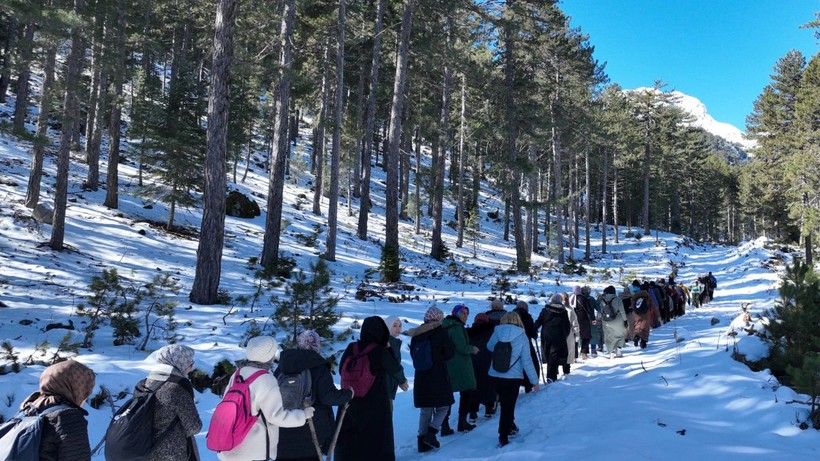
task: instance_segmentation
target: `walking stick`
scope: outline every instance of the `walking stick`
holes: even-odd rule
[[[534,337],[535,344],[535,348],[537,359],[538,357],[539,364],[538,371],[539,369],[539,374],[542,379],[543,384],[546,386],[546,378],[544,373],[543,372],[543,363],[540,348],[538,344],[538,340]]]
[[[323,459],[323,455],[318,439],[314,424],[312,418],[307,418],[307,423],[309,427],[311,434],[312,440],[316,449],[319,460]]]
[[[333,457],[336,444],[346,412],[349,405],[349,402],[343,406],[341,411],[339,415],[339,419],[337,423],[336,429],[330,444],[327,457],[327,461],[331,461]]]

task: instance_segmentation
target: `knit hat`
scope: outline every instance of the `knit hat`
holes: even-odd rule
[[[523,300],[518,300],[516,304],[516,308],[525,309],[523,310],[528,310],[528,306],[529,307],[527,302]]]
[[[554,305],[563,305],[563,297],[558,293],[552,295],[550,299],[549,304]]]
[[[466,311],[469,316],[469,308],[466,306],[462,304],[458,304],[453,308],[451,314],[455,317],[459,317],[462,311]]]
[[[475,316],[473,324],[475,325],[478,324],[490,323],[490,319],[488,315],[485,313],[480,313]]]
[[[161,347],[155,354],[156,362],[172,366],[178,370],[182,375],[187,374],[193,363],[194,351],[191,347],[178,344],[172,344]]]
[[[249,361],[261,363],[267,363],[277,360],[280,352],[278,342],[271,336],[257,336],[248,340],[246,347],[246,356]]]
[[[320,341],[320,337],[316,331],[312,330],[306,330],[299,334],[296,340],[299,349],[310,350],[320,353],[321,347]]]
[[[495,298],[491,303],[491,309],[494,310],[502,310],[504,307],[504,301],[499,298]]]
[[[439,321],[443,319],[444,315],[442,311],[435,306],[431,306],[426,312],[424,316],[424,323]]]
[[[577,285],[573,287],[572,295],[578,295],[582,294],[582,287]]]

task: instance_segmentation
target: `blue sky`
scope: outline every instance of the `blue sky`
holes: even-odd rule
[[[698,98],[705,104],[709,113],[718,121],[731,123],[745,132],[745,118],[752,110],[754,101],[768,83],[776,61],[791,49],[800,50],[807,58],[818,53],[820,48],[811,30],[798,27],[814,19],[814,12],[820,11],[820,0],[562,0],[560,6],[572,19],[571,24],[582,28],[590,37],[590,43],[595,46],[595,59],[606,64],[606,72],[612,81],[627,89],[651,85],[659,79],[667,83],[669,90],[677,90]]]

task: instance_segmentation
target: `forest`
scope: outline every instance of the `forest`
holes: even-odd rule
[[[26,207],[54,210],[49,248],[59,251],[64,248],[69,163],[78,160],[88,164],[83,189],[106,191],[103,206],[118,209],[119,164],[128,161],[140,165],[137,180],[143,197],[169,205],[166,228],[172,230],[176,206],[202,206],[196,273],[189,300],[201,304],[217,303],[223,249],[227,191],[244,180],[249,168],[265,168],[269,180],[267,191],[258,191],[267,201],[263,246],[259,249],[261,268],[272,269],[280,262],[283,184],[295,170],[314,174],[312,214],[326,216],[325,260],[335,261],[338,213],[354,213],[358,218],[357,237],[382,241],[382,277],[387,282],[401,279],[398,220],[412,220],[420,233],[421,215],[432,216],[430,258],[447,259],[442,226],[455,226],[460,248],[481,223],[475,218],[482,181],[491,181],[504,204],[505,239],[513,240],[516,252],[515,272],[529,273],[532,253],[548,254],[563,265],[567,247],[584,248],[586,258],[591,255],[589,226],[605,223],[615,227],[612,237],[605,237],[599,251],[606,253],[607,238],[618,239],[618,225],[641,228],[644,238],[651,238],[650,228],[688,235],[697,241],[735,243],[763,235],[784,244],[800,244],[810,266],[814,249],[811,243],[820,229],[820,57],[790,51],[773,65],[771,79],[747,117],[747,135],[758,143],[748,158],[691,124],[690,116],[676,106],[668,82],[657,81],[652,89],[627,90],[608,80],[605,64],[594,60],[590,37],[573,25],[555,0],[2,0],[0,3],[0,102],[15,96],[13,116],[2,120],[2,131],[32,142]],[[382,168],[385,174],[386,231],[378,236],[368,227],[372,188],[371,168]],[[307,120],[313,132],[313,147],[309,165],[291,161],[292,143]],[[41,203],[41,181],[45,160],[58,164],[53,203]],[[455,203],[457,212],[452,222],[443,215],[444,200]],[[264,165],[251,164],[251,153],[264,153]],[[820,16],[805,26],[817,29]]]

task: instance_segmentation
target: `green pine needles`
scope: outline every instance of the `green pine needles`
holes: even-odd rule
[[[820,429],[820,412],[817,407],[817,398],[820,393],[820,333],[817,328],[820,323],[820,279],[811,267],[798,258],[792,266],[788,267],[783,277],[780,293],[781,298],[772,309],[764,314],[768,320],[767,331],[770,344],[770,365],[772,373],[779,377],[785,376],[791,386],[811,397],[811,418],[815,429]]]
[[[334,310],[340,298],[332,294],[333,290],[331,286],[331,273],[325,261],[318,257],[315,262],[310,264],[309,271],[298,270],[294,274],[294,281],[285,287],[285,297],[281,298],[275,296],[270,299],[275,308],[274,320],[277,325],[289,332],[285,345],[293,346],[299,333],[308,329],[314,330],[323,338],[329,339],[334,337],[332,328],[342,316]]]

